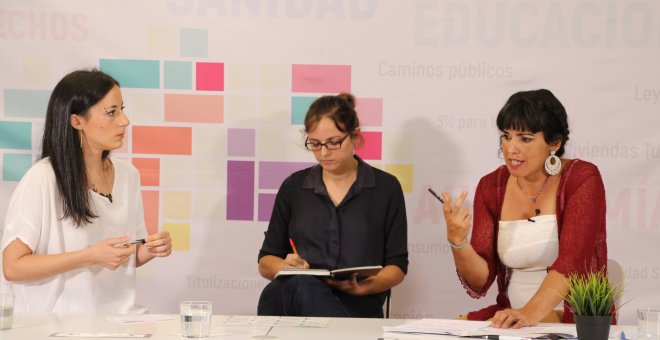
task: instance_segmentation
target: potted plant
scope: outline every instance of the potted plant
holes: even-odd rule
[[[608,339],[610,326],[612,318],[612,314],[616,309],[614,304],[621,295],[621,288],[612,286],[603,268],[600,271],[583,274],[573,274],[569,275],[569,285],[568,292],[565,298],[570,305],[573,312],[577,330],[578,338],[593,340]]]

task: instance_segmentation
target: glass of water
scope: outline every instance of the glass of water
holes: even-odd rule
[[[637,309],[638,339],[642,340],[660,340],[660,310],[654,309]]]
[[[0,296],[0,330],[6,329],[10,329],[12,326],[13,315],[14,299],[14,295],[10,293],[2,293]]]
[[[210,326],[212,314],[212,303],[208,301],[184,301],[180,303],[181,331],[183,337],[192,338],[199,338],[208,337],[210,333]]]

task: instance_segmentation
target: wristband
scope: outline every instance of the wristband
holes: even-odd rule
[[[465,248],[469,243],[468,239],[466,238],[464,243],[460,244],[461,245],[456,245],[450,241],[448,240],[449,245],[453,248],[459,250]]]

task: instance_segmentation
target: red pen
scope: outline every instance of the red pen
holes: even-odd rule
[[[297,249],[293,240],[291,239],[293,238],[289,238],[289,242],[292,248],[295,255],[299,255]]]

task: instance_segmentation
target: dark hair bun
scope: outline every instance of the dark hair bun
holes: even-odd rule
[[[342,92],[337,95],[338,97],[343,99],[349,104],[351,108],[355,109],[355,97],[351,94],[346,92]]]

